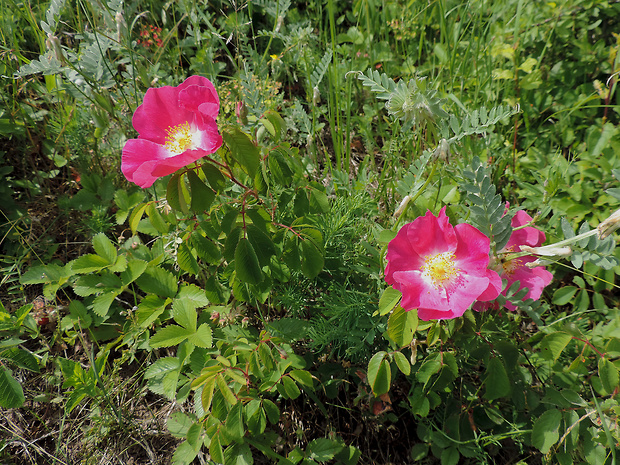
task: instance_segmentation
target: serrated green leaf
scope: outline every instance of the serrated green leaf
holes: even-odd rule
[[[237,128],[228,128],[222,132],[222,136],[231,153],[232,157],[252,179],[254,177],[258,169],[260,161],[260,152],[258,148],[253,142],[248,135]]]
[[[395,352],[393,353],[394,361],[395,361],[397,366],[402,373],[407,376],[410,374],[411,370],[411,366],[406,356],[400,352]]]
[[[502,361],[499,357],[494,357],[489,360],[486,371],[486,375],[484,383],[486,389],[485,398],[492,400],[508,396],[511,391],[511,387],[509,379],[506,372],[506,369]]]
[[[578,289],[573,286],[563,286],[555,291],[553,295],[552,300],[553,304],[558,305],[566,305],[574,296]]]
[[[197,329],[195,333],[188,337],[188,341],[198,347],[205,348],[210,348],[212,345],[212,331],[209,325],[203,322]]]
[[[612,362],[605,358],[600,358],[598,364],[598,374],[604,389],[608,394],[612,394],[619,385],[619,375],[618,370]]]
[[[271,424],[277,424],[280,419],[280,412],[278,408],[275,403],[268,399],[263,399],[262,404],[264,408],[268,418]]]
[[[202,406],[205,412],[208,412],[211,406],[212,401],[215,388],[215,376],[211,376],[204,385],[201,395],[201,400]]]
[[[387,353],[384,351],[380,351],[373,356],[369,362],[367,374],[368,382],[375,396],[379,396],[388,392],[390,387],[391,379],[391,371],[390,366],[386,359]]]
[[[111,265],[106,259],[98,255],[92,254],[85,254],[71,262],[71,268],[75,274],[79,274],[90,273],[101,270]]]
[[[188,465],[192,463],[197,455],[198,455],[198,451],[194,450],[194,448],[190,445],[188,441],[184,441],[178,445],[173,454],[172,459],[172,465]]]
[[[197,311],[195,305],[190,300],[179,298],[173,300],[172,311],[172,315],[176,323],[192,332],[196,331],[197,317]]]
[[[567,345],[571,341],[572,337],[569,333],[559,331],[547,335],[540,341],[540,347],[542,351],[542,355],[548,359],[557,360]]]
[[[534,423],[531,436],[532,445],[545,454],[549,452],[551,448],[559,439],[559,432],[558,432],[562,416],[559,410],[552,408],[552,409],[545,411]]]
[[[116,291],[108,292],[100,295],[96,297],[93,301],[92,309],[94,313],[104,318],[107,314],[111,305],[119,294],[120,290]]]
[[[163,312],[169,300],[150,294],[143,299],[138,306],[136,314],[137,322],[141,327],[145,328],[151,325]]]
[[[235,250],[235,269],[238,279],[242,282],[253,284],[257,284],[263,281],[264,277],[260,265],[257,255],[250,241],[246,238],[241,238],[239,241]]]
[[[29,351],[16,347],[11,347],[0,351],[0,359],[10,360],[13,363],[20,368],[29,370],[35,372],[40,372],[39,365],[36,357]]]
[[[261,230],[255,224],[248,224],[246,230],[247,237],[252,245],[254,251],[255,251],[261,267],[268,265],[270,261],[271,256],[275,255],[277,251],[275,246],[270,237]]]
[[[217,385],[225,400],[231,405],[235,405],[238,401],[238,400],[233,393],[226,382],[221,373],[218,373],[215,378]]]
[[[190,185],[191,195],[191,209],[196,213],[201,213],[208,211],[215,197],[215,192],[202,181],[195,172],[190,170],[187,174]]]
[[[197,276],[200,272],[200,268],[194,255],[193,251],[189,248],[185,242],[183,242],[178,246],[176,259],[180,269]]]
[[[126,268],[120,275],[120,279],[123,286],[126,286],[137,279],[146,269],[148,265],[147,261],[136,259],[131,259],[128,263]]]
[[[418,326],[418,321],[417,312],[407,311],[398,306],[391,314],[388,320],[388,328],[387,333],[389,338],[400,348],[407,346],[412,342],[414,334]]]
[[[225,461],[220,438],[220,433],[218,432],[213,435],[213,436],[209,445],[209,453],[213,461],[217,463],[221,464],[225,463]]]
[[[321,271],[324,265],[324,257],[322,252],[315,244],[315,243],[309,240],[303,240],[301,243],[301,271],[307,278],[312,279],[316,277]]]
[[[194,332],[180,326],[174,325],[170,325],[161,329],[149,339],[149,344],[151,348],[170,347],[181,343],[194,333]]]
[[[167,186],[167,193],[166,198],[171,208],[176,212],[181,212],[185,214],[189,214],[189,209],[187,203],[187,197],[189,197],[183,178],[181,174],[175,174],[170,179]]]
[[[148,267],[142,275],[134,282],[145,292],[160,295],[158,296],[173,298],[176,296],[178,289],[176,277],[171,273],[159,267]]]
[[[174,370],[178,370],[181,366],[181,361],[176,357],[164,357],[157,360],[146,369],[144,376],[145,379],[150,379],[160,377],[162,377],[169,372]]]
[[[163,216],[159,211],[155,203],[148,203],[145,211],[151,224],[155,229],[155,230],[161,234],[168,234],[170,227],[170,223],[164,220]]]
[[[203,236],[196,230],[191,237],[192,244],[196,251],[198,256],[203,260],[210,264],[214,264],[218,262],[221,258],[221,253],[219,249],[214,242]]]
[[[306,454],[312,459],[319,462],[326,462],[332,460],[336,454],[343,449],[343,445],[339,441],[323,438],[319,438],[308,443]]]
[[[392,287],[387,287],[383,292],[380,298],[379,303],[378,309],[381,316],[385,315],[391,311],[400,301],[402,297],[401,292],[397,290]]]
[[[140,221],[147,207],[147,204],[141,204],[134,208],[132,212],[129,217],[128,223],[133,234],[135,235]]]
[[[237,403],[233,405],[229,411],[225,421],[225,428],[226,436],[235,441],[239,441],[243,437],[245,432],[244,429],[243,416],[242,418],[243,404],[241,403]]]
[[[204,163],[202,167],[203,172],[212,189],[218,193],[223,191],[227,184],[226,178],[223,176],[218,168],[210,163]]]
[[[292,370],[289,374],[297,383],[310,388],[313,388],[313,380],[312,376],[308,371],[302,370]]]
[[[116,260],[117,255],[117,251],[115,247],[109,239],[103,233],[99,233],[94,236],[92,243],[94,249],[97,254],[106,260],[109,264],[113,264]]]
[[[296,399],[301,393],[299,388],[295,382],[289,376],[284,376],[281,381],[287,394],[290,399]]]

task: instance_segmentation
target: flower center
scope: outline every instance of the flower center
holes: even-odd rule
[[[457,267],[454,259],[454,255],[451,251],[424,257],[425,262],[421,269],[423,276],[431,280],[433,284],[436,288],[443,287],[455,278],[457,278],[461,270]]]
[[[508,277],[512,275],[518,268],[522,266],[521,261],[521,260],[517,258],[512,260],[502,262],[503,273]]]
[[[169,151],[178,154],[182,153],[193,147],[193,135],[189,123],[186,122],[176,126],[166,129],[167,134],[165,146]]]

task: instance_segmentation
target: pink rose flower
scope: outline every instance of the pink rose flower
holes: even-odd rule
[[[490,239],[473,226],[466,224],[460,224],[453,227],[445,213],[445,206],[436,218],[429,210],[425,215],[402,227],[395,238],[389,243],[387,255],[388,264],[385,271],[385,281],[402,293],[401,307],[408,311],[417,307],[419,318],[423,320],[440,319],[449,319],[461,316],[476,300],[483,301],[494,300],[499,294],[502,287],[502,280],[495,271],[488,269],[490,246]]]
[[[535,300],[539,299],[542,294],[543,289],[551,282],[553,275],[542,266],[530,268],[525,264],[535,261],[538,257],[530,256],[525,256],[502,262],[501,278],[508,280],[506,290],[516,281],[520,282],[520,289],[527,287],[528,291],[524,298],[525,299],[531,298]],[[546,238],[545,234],[541,231],[533,227],[527,227],[513,231],[507,244],[500,252],[519,253],[521,245],[527,245],[533,247],[540,247]],[[532,217],[522,210],[519,210],[511,220],[511,224],[513,228],[525,225],[531,221]],[[507,301],[505,307],[512,311],[516,310],[515,306]],[[505,296],[506,289],[502,292]]]
[[[150,187],[156,179],[173,173],[179,169],[217,150],[222,144],[222,138],[218,131],[216,120],[219,110],[219,98],[213,84],[206,78],[199,76],[191,76],[177,87],[167,86],[148,89],[143,102],[135,111],[132,122],[139,135],[138,139],[129,139],[123,148],[121,170],[127,179],[143,188]]]

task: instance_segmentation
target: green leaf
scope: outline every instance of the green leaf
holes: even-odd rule
[[[233,443],[224,451],[225,463],[227,465],[252,465],[254,462],[251,449],[248,444],[242,443]]]
[[[221,172],[217,167],[210,163],[204,163],[202,167],[203,172],[212,189],[218,193],[224,190],[226,186],[227,182],[225,177],[221,173]]]
[[[192,463],[192,462],[198,454],[198,451],[194,450],[194,449],[188,441],[184,441],[178,445],[172,457],[172,465],[188,465]]]
[[[201,213],[208,211],[215,197],[215,192],[202,181],[195,172],[190,170],[187,174],[190,185],[191,193],[191,208],[196,213]]]
[[[168,234],[170,227],[170,223],[166,222],[153,201],[147,205],[146,211],[149,221],[156,231],[162,234]]]
[[[257,255],[261,267],[268,265],[272,256],[276,254],[276,249],[274,244],[270,237],[261,230],[255,224],[248,224],[246,230],[247,237]]]
[[[397,290],[392,287],[387,287],[383,292],[380,298],[379,303],[378,309],[381,316],[385,315],[391,311],[400,301],[402,297],[401,292]]]
[[[128,262],[127,267],[120,275],[121,282],[123,286],[126,286],[137,279],[146,269],[148,265],[147,261],[137,259],[133,259]]]
[[[149,366],[145,372],[144,377],[146,379],[160,378],[171,371],[178,370],[181,366],[181,361],[176,357],[164,357],[159,359]]]
[[[169,205],[176,212],[182,212],[185,214],[189,214],[189,208],[188,208],[186,195],[188,195],[186,187],[181,174],[175,174],[170,178],[167,188],[167,193],[166,197]]]
[[[29,351],[16,347],[10,347],[10,348],[0,351],[0,359],[4,359],[9,360],[20,368],[25,369],[36,372],[40,372],[39,365],[36,357]]]
[[[343,446],[339,441],[323,438],[312,440],[308,445],[306,454],[312,459],[319,462],[326,462],[332,460],[336,454],[342,450]]]
[[[197,317],[197,312],[196,308],[190,300],[176,298],[173,302],[172,311],[172,315],[176,323],[192,332],[196,331]]]
[[[575,286],[563,286],[555,291],[552,298],[552,303],[556,305],[564,305],[568,304],[578,290]]]
[[[183,243],[179,244],[177,251],[177,263],[182,270],[194,275],[198,275],[200,272],[200,268],[197,262],[196,258],[190,249],[184,241]]]
[[[211,459],[216,463],[221,464],[225,463],[225,461],[220,438],[220,433],[218,432],[213,435],[213,436],[209,445],[209,452]]]
[[[411,370],[411,366],[405,355],[400,352],[394,352],[393,355],[395,361],[397,366],[402,373],[407,376],[409,375]]]
[[[407,346],[411,343],[416,330],[418,326],[418,321],[417,312],[407,311],[398,306],[389,317],[387,335],[400,348]]]
[[[280,412],[278,408],[275,403],[268,399],[263,399],[262,404],[264,408],[268,418],[271,424],[277,424],[280,419]]]
[[[92,243],[95,251],[98,255],[105,259],[109,264],[113,264],[116,260],[117,254],[117,250],[109,239],[103,233],[99,233],[94,236]]]
[[[129,217],[128,222],[133,235],[134,234],[135,236],[140,221],[146,209],[148,204],[141,204],[134,209]]]
[[[250,241],[246,238],[241,238],[238,243],[235,252],[235,268],[238,279],[242,282],[253,284],[257,284],[263,281],[263,274],[255,251]]]
[[[151,348],[170,347],[181,343],[194,333],[180,326],[174,325],[170,325],[161,329],[149,339],[149,344]]]
[[[144,292],[158,295],[164,297],[174,298],[178,289],[176,277],[171,273],[159,267],[149,267],[136,281],[136,283]]]
[[[324,259],[322,251],[310,240],[303,240],[301,243],[302,262],[301,263],[301,271],[307,278],[312,279],[318,275],[323,268],[324,264]]]
[[[221,373],[217,373],[216,378],[215,377],[217,385],[225,400],[231,405],[235,405],[238,401],[226,382]]]
[[[92,309],[94,313],[102,317],[106,316],[108,312],[110,307],[120,292],[120,290],[114,291],[102,294],[96,297],[93,302]]]
[[[219,249],[214,242],[203,236],[196,230],[191,237],[191,241],[196,251],[198,256],[203,260],[210,264],[216,264],[221,258],[221,254]]]
[[[171,414],[166,423],[167,428],[171,435],[177,438],[185,438],[189,429],[195,421],[195,418],[190,417],[189,415],[181,412],[175,412]]]
[[[543,357],[556,361],[559,357],[572,338],[572,336],[568,333],[559,331],[547,335],[541,340],[540,345]]]
[[[251,178],[254,178],[259,166],[260,160],[260,152],[258,148],[253,142],[248,135],[237,128],[227,128],[222,132],[222,136],[226,144],[231,151],[232,158],[236,161]]]
[[[209,378],[203,387],[201,395],[201,401],[204,412],[208,412],[211,406],[212,401],[215,388],[215,376]]]
[[[243,409],[243,404],[239,402],[233,406],[229,411],[225,421],[225,430],[226,434],[231,440],[236,441],[241,440],[245,433],[243,419],[242,415]]]
[[[84,273],[89,273],[101,270],[113,264],[106,259],[98,255],[92,254],[87,254],[78,258],[71,262],[71,268],[75,274]]]
[[[18,381],[13,378],[8,369],[0,365],[0,407],[7,408],[18,408],[22,406],[25,401],[25,397],[21,386]]]
[[[598,369],[599,377],[604,388],[607,394],[612,394],[619,385],[619,377],[618,370],[612,362],[605,358],[600,358],[598,364]]]
[[[440,361],[436,359],[427,358],[422,364],[418,370],[416,377],[418,381],[426,385],[432,376],[438,372],[442,366]]]
[[[511,391],[511,387],[509,379],[506,372],[505,366],[499,357],[492,357],[489,361],[486,371],[486,377],[484,381],[484,384],[486,388],[485,397],[490,400],[494,400],[499,398],[508,396]]]
[[[544,454],[548,453],[553,445],[559,440],[559,427],[561,422],[562,416],[559,410],[552,408],[552,409],[545,411],[534,423],[531,436],[532,445],[538,449]]]
[[[391,378],[391,370],[390,365],[386,358],[387,354],[385,351],[380,351],[373,356],[369,362],[367,375],[369,384],[370,385],[375,396],[379,396],[388,392],[390,388]]]
[[[178,299],[187,299],[191,301],[197,308],[205,306],[209,304],[209,301],[206,295],[204,290],[194,284],[183,284],[180,288],[178,293],[176,297]]]
[[[326,213],[330,211],[330,207],[329,202],[327,195],[323,192],[315,188],[311,188],[310,193],[309,200],[309,204],[312,211],[316,213]]]
[[[313,388],[313,380],[312,376],[308,371],[302,370],[292,370],[289,374],[297,383],[310,388]]]
[[[284,376],[281,381],[284,387],[286,393],[290,399],[296,399],[301,393],[296,383],[288,376]]]
[[[441,457],[441,465],[457,465],[459,461],[460,457],[459,451],[456,447],[452,446],[442,450]]]
[[[138,309],[136,313],[137,323],[143,328],[150,326],[164,311],[169,300],[164,299],[153,294],[149,294],[142,300],[138,306]]]
[[[198,347],[205,348],[210,348],[212,345],[212,331],[209,325],[203,322],[198,328],[195,333],[188,337],[188,341]]]

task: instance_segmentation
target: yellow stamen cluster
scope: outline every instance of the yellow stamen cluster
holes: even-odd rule
[[[454,254],[450,252],[441,253],[424,257],[425,262],[421,269],[424,276],[430,279],[436,288],[443,287],[455,278],[456,278],[461,271],[456,265],[454,258]]]
[[[511,276],[516,270],[518,268],[521,266],[521,260],[518,258],[515,259],[507,261],[503,261],[502,264],[503,271],[506,276]]]
[[[167,134],[165,146],[171,152],[178,154],[182,153],[191,148],[193,142],[192,138],[191,129],[189,123],[185,122],[185,123],[166,129]]]

